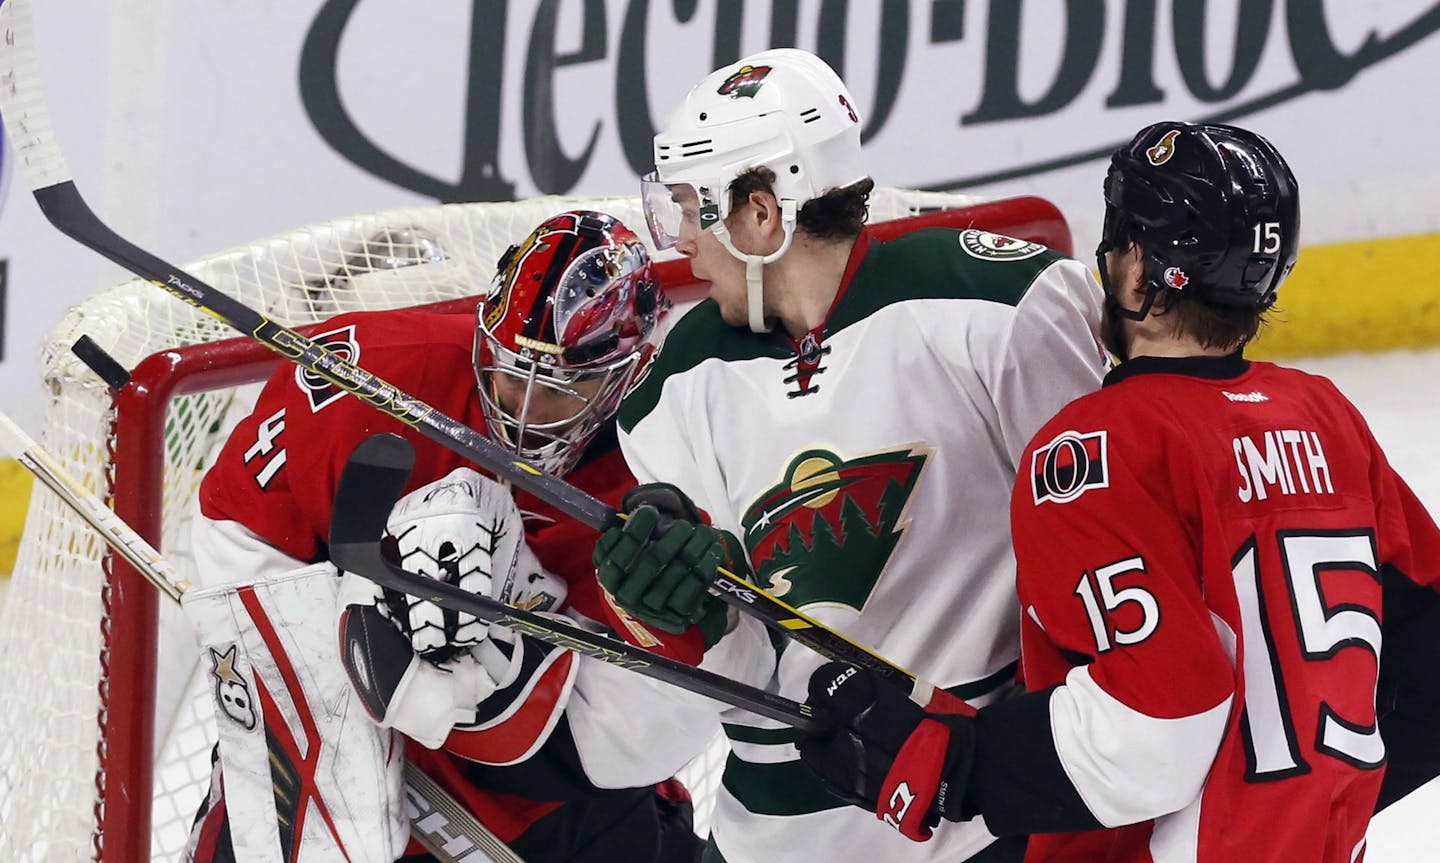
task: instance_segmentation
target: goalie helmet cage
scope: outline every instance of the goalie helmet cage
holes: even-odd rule
[[[205,665],[184,617],[53,495],[38,487],[31,500],[21,547],[0,615],[0,802],[0,860],[133,862],[180,860],[192,818],[208,786],[214,726]],[[172,561],[181,579],[196,580],[188,530],[200,479],[234,424],[251,408],[258,383],[281,361],[273,353],[142,280],[131,279],[71,308],[47,338],[41,359],[48,397],[39,443]],[[321,223],[204,258],[185,269],[245,304],[290,327],[312,326],[340,312],[418,306],[469,309],[490,282],[498,255],[550,215],[575,207],[605,211],[645,233],[639,198],[544,198],[513,202],[441,205],[392,210]],[[925,224],[978,227],[1071,250],[1068,229],[1054,205],[1033,197],[984,203],[969,196],[880,188],[870,198],[871,223],[933,212]],[[696,797],[697,828],[704,832],[726,749],[718,741],[681,774]],[[133,379],[115,396],[69,349],[84,334],[131,371]],[[683,260],[659,264],[659,279],[678,302],[700,295]]]

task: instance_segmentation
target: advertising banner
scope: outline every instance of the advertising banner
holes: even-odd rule
[[[1324,257],[1330,244],[1389,243],[1407,260],[1436,261],[1433,236],[1440,231],[1440,169],[1429,151],[1440,130],[1429,92],[1440,77],[1440,4],[1432,0],[879,0],[481,0],[419,3],[402,0],[115,0],[105,4],[36,4],[36,35],[56,130],[77,183],[95,210],[120,233],[176,263],[322,219],[383,208],[441,201],[500,200],[544,194],[627,194],[651,164],[651,136],[689,86],[713,68],[769,46],[793,45],[813,50],[838,69],[856,96],[868,162],[879,184],[1004,196],[1035,193],[1054,201],[1070,221],[1077,255],[1088,258],[1097,240],[1107,154],[1143,125],[1166,119],[1238,122],[1269,136],[1290,160],[1303,188],[1304,243],[1330,271],[1365,258],[1360,250]],[[66,307],[124,275],[47,226],[5,152],[0,158],[0,397],[17,416],[39,420],[39,340]]]

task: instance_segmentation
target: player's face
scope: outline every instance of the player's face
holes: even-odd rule
[[[600,378],[575,381],[569,388],[572,392],[567,392],[537,383],[531,387],[525,378],[507,374],[491,373],[490,380],[495,399],[506,412],[516,417],[523,416],[528,425],[542,425],[565,422],[579,416],[598,393],[603,383]],[[527,389],[529,390],[529,404],[525,404]]]
[[[1133,244],[1125,249],[1111,249],[1105,253],[1105,262],[1112,291],[1123,308],[1134,310],[1139,308],[1139,304],[1143,301],[1143,295],[1137,297],[1137,293],[1143,290],[1143,264],[1139,247]]]
[[[680,208],[681,218],[678,230],[676,247],[684,254],[688,254],[687,249],[693,250],[701,230],[700,224],[699,200],[694,187],[686,184],[668,186],[672,203]]]
[[[744,262],[736,258],[711,231],[705,231],[698,246],[698,253],[692,260],[692,268],[698,276],[710,282],[708,296],[716,302],[726,323],[733,326],[745,326],[748,320],[747,291]]]
[[[1138,246],[1133,244],[1125,249],[1110,249],[1105,253],[1104,264],[1109,281],[1109,289],[1115,302],[1127,310],[1137,310],[1143,301],[1143,294],[1137,293],[1143,288],[1143,264]],[[1109,301],[1103,306],[1101,331],[1104,335],[1105,347],[1119,357],[1129,357],[1129,344],[1138,323],[1113,311]]]
[[[737,327],[747,322],[744,265],[727,250],[711,230],[702,230],[700,226],[699,201],[693,188],[687,185],[671,186],[671,198],[681,209],[683,215],[675,249],[689,259],[693,275],[698,279],[709,283],[709,297],[716,301],[726,322]]]

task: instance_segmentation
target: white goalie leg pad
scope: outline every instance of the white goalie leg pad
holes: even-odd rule
[[[338,861],[388,863],[402,854],[408,838],[403,792],[403,742],[373,723],[360,704],[341,665],[333,621],[339,579],[332,565],[324,562],[273,578],[188,592],[182,603],[200,635],[215,703],[227,811],[236,861],[290,860],[311,863]]]

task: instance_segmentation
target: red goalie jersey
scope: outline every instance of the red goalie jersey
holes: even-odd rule
[[[496,693],[509,699],[489,713],[479,705],[480,728],[454,732],[438,752],[410,744],[407,754],[527,860],[603,860],[618,847],[636,860],[688,858],[693,837],[679,801],[685,794],[679,783],[664,780],[689,757],[693,745],[670,725],[675,709],[649,711],[646,704],[669,705],[672,698],[652,681],[542,644],[543,658],[531,677]],[[302,369],[283,364],[268,381],[253,412],[232,433],[201,488],[201,507],[210,527],[236,533],[235,524],[264,542],[253,554],[205,561],[210,567],[248,571],[211,572],[206,577],[220,582],[284,569],[276,551],[298,564],[325,560],[334,492],[347,457],[361,440],[380,431],[401,434],[415,446],[416,462],[406,493],[470,462]],[[396,311],[341,315],[317,341],[474,429],[486,428],[472,363],[475,315]],[[600,622],[642,640],[603,598],[590,560],[596,533],[527,493],[515,491],[528,545],[543,566],[569,583],[565,612],[578,619]],[[614,506],[633,483],[610,428],[600,432],[565,479]]]
[[[1397,579],[1440,588],[1440,532],[1411,491],[1393,471],[1356,409],[1325,379],[1236,356],[1134,359],[1112,373],[1101,391],[1073,402],[1040,432],[1025,455],[1011,507],[1023,621],[1024,676],[1031,691],[1053,687],[1048,718],[1059,768],[1095,820],[1113,830],[1033,835],[1028,861],[1316,861],[1350,863],[1358,855],[1382,779],[1387,752],[1378,732],[1375,699],[1384,585]]]

